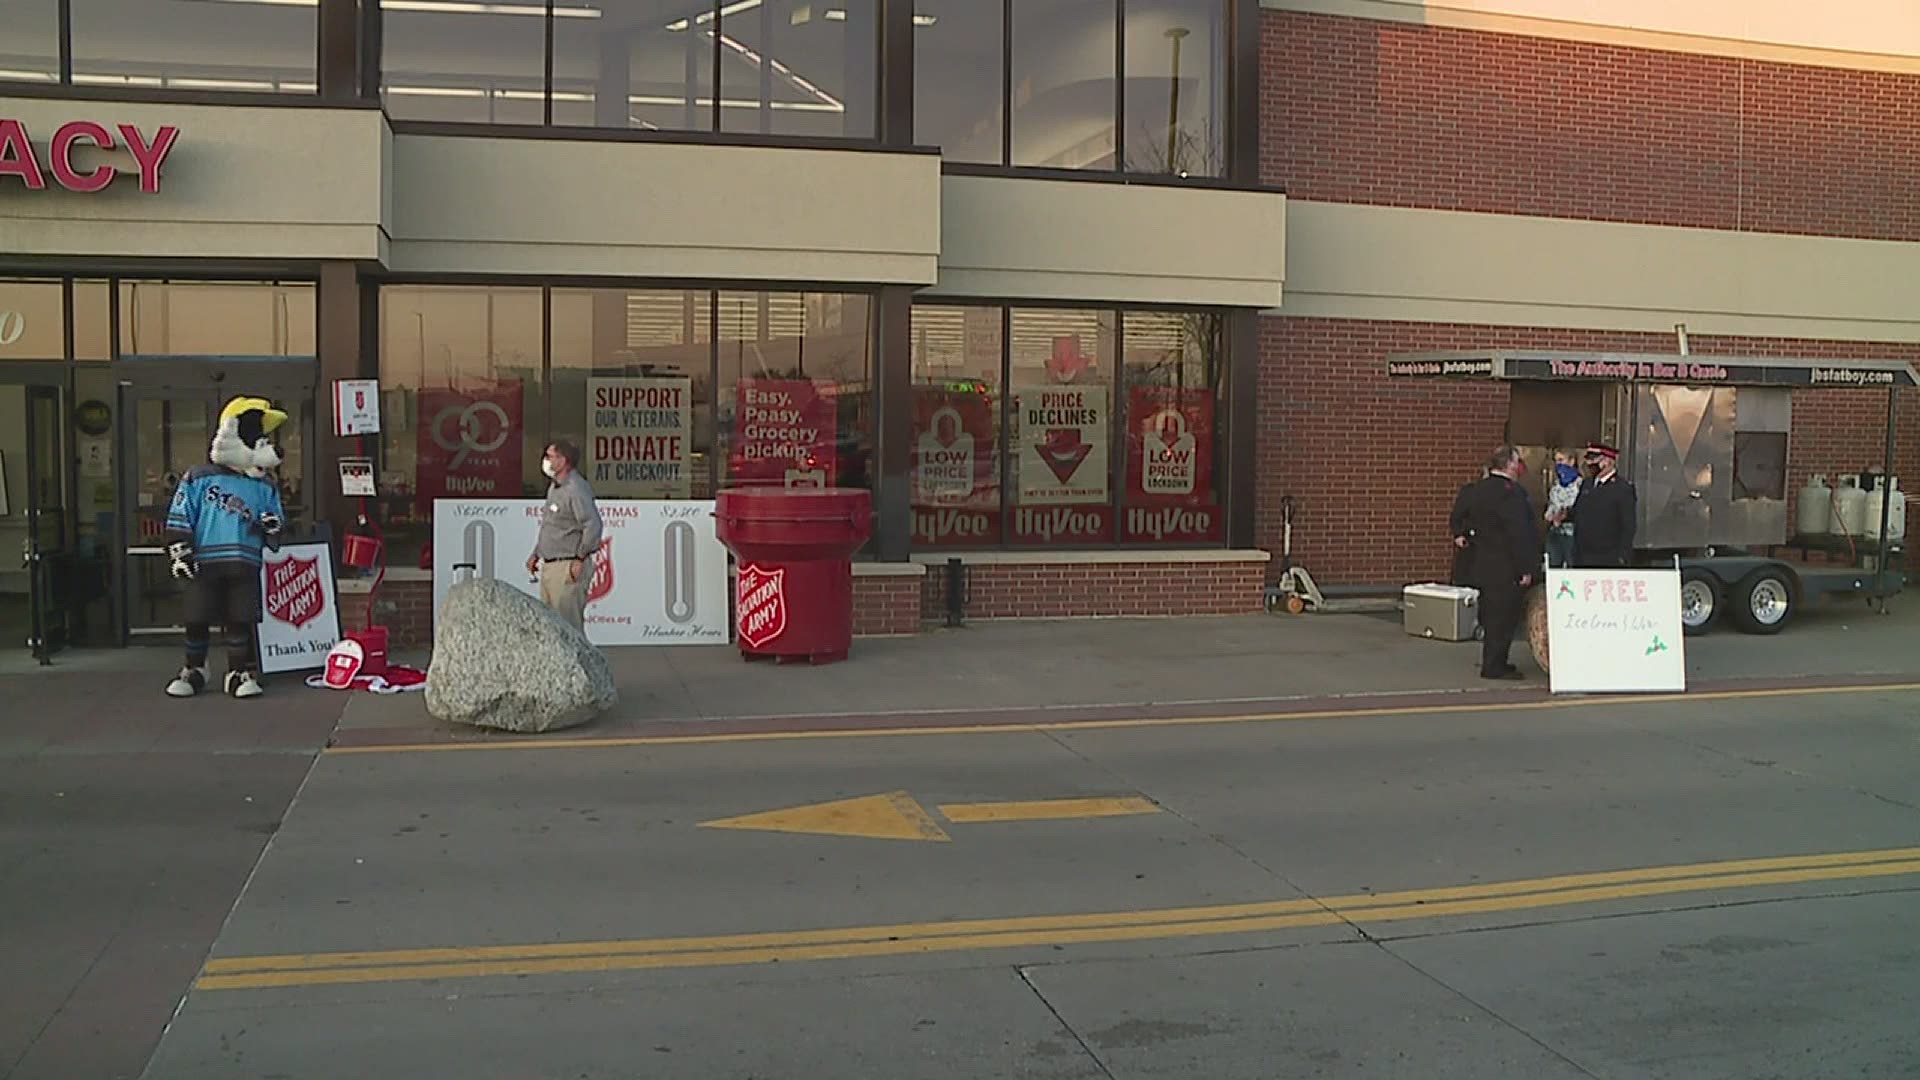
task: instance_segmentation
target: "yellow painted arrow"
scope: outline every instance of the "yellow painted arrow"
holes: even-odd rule
[[[952,838],[916,800],[903,790],[887,793],[779,809],[704,822],[699,827],[917,841],[948,842]],[[1157,805],[1140,796],[1029,801],[941,804],[938,810],[952,824],[967,824],[1121,816],[1159,812]]]

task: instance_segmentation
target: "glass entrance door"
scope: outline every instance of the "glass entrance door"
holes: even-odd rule
[[[28,644],[41,664],[49,664],[53,654],[66,647],[71,638],[71,619],[77,600],[72,590],[74,570],[69,534],[65,390],[55,386],[25,386],[26,493],[24,562],[27,571],[31,630]]]
[[[166,551],[165,520],[174,492],[192,468],[207,463],[216,414],[214,393],[209,391],[127,389],[119,408],[123,423],[123,473],[120,488],[125,505],[121,517],[127,524],[125,582],[126,627],[130,637],[174,634],[183,630],[184,583],[172,576]]]

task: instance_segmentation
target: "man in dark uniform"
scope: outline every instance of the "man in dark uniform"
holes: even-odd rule
[[[1585,460],[1594,471],[1593,480],[1584,486],[1567,517],[1574,526],[1574,547],[1573,566],[1580,568],[1620,568],[1628,566],[1632,559],[1637,528],[1637,497],[1634,486],[1616,473],[1618,449],[1596,442],[1585,449]]]
[[[1519,679],[1523,674],[1509,661],[1510,648],[1523,614],[1525,589],[1533,583],[1543,561],[1541,543],[1528,497],[1520,483],[1526,468],[1517,449],[1511,445],[1498,448],[1488,463],[1488,476],[1462,490],[1456,509],[1456,518],[1464,528],[1469,583],[1479,590],[1480,621],[1485,629],[1480,677],[1490,679]]]

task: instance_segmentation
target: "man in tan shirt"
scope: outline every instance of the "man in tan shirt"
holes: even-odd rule
[[[580,452],[576,445],[561,439],[547,447],[541,469],[552,481],[541,513],[536,548],[527,561],[528,572],[538,576],[542,600],[570,625],[584,634],[584,612],[587,590],[592,578],[592,561],[601,541],[604,526],[591,488],[577,470]]]

